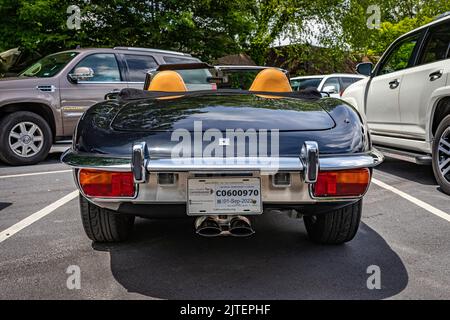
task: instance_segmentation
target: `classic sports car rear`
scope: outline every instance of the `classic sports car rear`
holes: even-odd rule
[[[155,75],[146,91],[124,89],[116,100],[110,100],[94,105],[81,118],[75,134],[72,148],[62,156],[62,161],[73,167],[75,180],[80,192],[80,208],[84,227],[89,238],[95,241],[122,241],[131,234],[135,216],[153,218],[192,217],[197,234],[208,236],[228,235],[245,236],[252,234],[251,220],[274,211],[283,211],[294,217],[303,217],[309,237],[315,242],[335,244],[350,241],[357,232],[361,215],[363,197],[369,186],[373,167],[382,162],[382,156],[372,148],[366,124],[352,107],[339,99],[324,98],[316,91],[292,93],[285,73],[273,68],[263,68],[256,77],[249,90],[216,90],[187,92],[182,78],[174,71],[163,71]]]

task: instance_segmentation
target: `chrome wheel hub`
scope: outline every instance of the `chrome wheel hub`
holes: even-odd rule
[[[40,152],[43,147],[43,134],[41,128],[34,123],[30,122],[21,122],[12,128],[9,134],[9,145],[12,151],[19,156],[28,158],[33,156]]]
[[[439,142],[438,153],[438,163],[439,169],[443,178],[449,182],[450,182],[450,127],[443,132]]]

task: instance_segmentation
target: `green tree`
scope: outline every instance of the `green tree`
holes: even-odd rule
[[[254,14],[256,2],[242,0],[238,1],[204,0],[195,1],[181,0],[150,1],[134,0],[89,1],[75,0],[0,0],[0,28],[3,32],[0,41],[0,51],[19,46],[38,51],[44,54],[81,45],[83,47],[137,46],[178,50],[192,53],[201,58],[208,60],[230,53],[242,52],[249,49],[252,32],[255,28]],[[66,23],[68,16],[66,10],[69,5],[78,5],[81,9],[82,18],[81,30],[68,30]]]
[[[381,55],[391,42],[403,34],[432,21],[438,15],[450,10],[450,2],[447,0],[408,0],[399,2],[391,0],[349,0],[346,5],[338,12],[336,12],[336,25],[333,27],[341,26],[342,32],[339,41],[344,44],[346,44],[354,51],[369,55]],[[367,13],[367,8],[371,5],[378,5],[381,11],[381,24],[380,28],[370,29],[366,26],[370,13]]]
[[[0,0],[0,31],[0,51],[19,46],[44,54],[80,46],[85,47],[139,46],[189,52],[206,61],[212,61],[224,55],[246,52],[260,65],[265,62],[276,39],[286,35],[295,45],[283,52],[287,66],[295,65],[299,58],[302,64],[314,59],[316,67],[331,61],[330,69],[340,71],[347,66],[342,62],[349,57],[353,59],[362,55],[379,56],[396,37],[430,21],[437,15],[450,10],[450,1],[445,0],[353,0],[253,0],[99,0]],[[66,10],[69,5],[78,5],[81,9],[82,19],[81,30],[69,30],[66,24],[68,16]],[[378,5],[381,11],[381,29],[371,29],[367,28],[367,8],[371,5]],[[326,53],[307,48],[316,43],[331,50]]]

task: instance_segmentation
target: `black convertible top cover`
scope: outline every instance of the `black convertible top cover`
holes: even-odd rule
[[[212,95],[228,95],[241,94],[257,95],[281,97],[294,98],[306,100],[317,100],[322,98],[320,92],[313,88],[308,88],[304,90],[291,92],[277,92],[257,91],[253,91],[234,89],[204,90],[198,91],[176,92],[155,91],[151,91],[128,88],[122,89],[118,96],[118,99],[128,101],[132,100],[151,99],[155,99],[164,97],[179,96],[188,96],[190,97]]]

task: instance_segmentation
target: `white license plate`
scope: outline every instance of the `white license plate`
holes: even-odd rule
[[[194,178],[188,180],[188,199],[187,214],[193,216],[204,215],[255,214],[262,214],[261,193],[261,184],[259,178]]]

